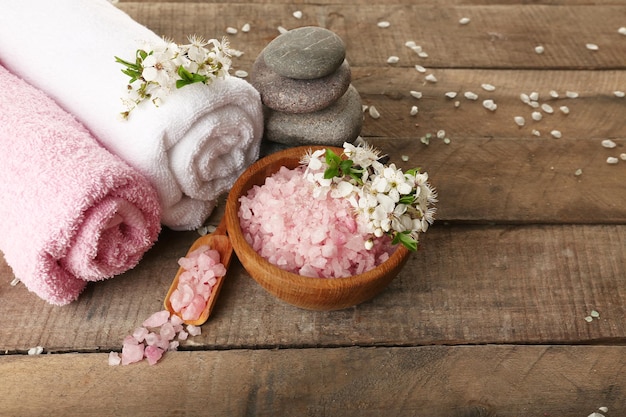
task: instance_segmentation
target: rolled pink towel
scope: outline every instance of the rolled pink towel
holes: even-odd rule
[[[52,304],[63,305],[76,299],[89,281],[101,280],[124,272],[134,267],[156,240],[160,230],[160,210],[156,193],[147,180],[134,169],[99,145],[87,129],[46,95],[0,66],[0,248],[16,277],[22,281],[28,289]]]

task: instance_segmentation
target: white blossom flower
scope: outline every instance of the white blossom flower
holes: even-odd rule
[[[127,67],[122,71],[131,78],[127,88],[129,97],[121,99],[127,110],[121,114],[126,117],[144,100],[149,98],[157,107],[172,90],[197,82],[208,84],[217,78],[224,78],[228,76],[231,65],[229,44],[225,37],[221,42],[214,39],[207,41],[197,36],[190,36],[188,45],[179,45],[165,39],[153,45],[146,45],[141,49],[136,50],[136,61],[129,61],[116,57],[116,61]]]
[[[432,205],[437,202],[437,194],[428,182],[428,174],[415,169],[404,172],[393,164],[385,165],[380,162],[380,152],[366,144],[356,146],[345,142],[342,157],[333,153],[327,154],[324,149],[313,152],[308,151],[299,162],[306,167],[305,176],[313,185],[313,196],[317,198],[329,195],[333,198],[347,198],[355,211],[355,215],[360,218],[365,230],[375,238],[380,238],[385,235],[391,236],[394,243],[400,242],[412,250],[417,248],[419,233],[426,231],[433,222],[436,210]],[[366,247],[373,247],[373,240],[366,241]],[[347,157],[350,163],[344,163]]]

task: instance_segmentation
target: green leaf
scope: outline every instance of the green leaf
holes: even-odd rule
[[[399,203],[404,204],[410,205],[411,204],[415,201],[415,196],[412,192],[412,194],[402,196],[399,200]]]
[[[414,168],[406,171],[405,173],[409,175],[414,176],[420,172],[420,168]]]
[[[412,251],[416,251],[418,246],[418,242],[411,236],[409,230],[404,232],[400,232],[396,233],[392,241],[392,244],[396,244],[400,243],[405,246],[408,250]]]
[[[330,149],[326,149],[325,153],[325,157],[326,163],[330,166],[337,166],[341,163],[341,158]]]
[[[339,168],[336,166],[332,167],[330,167],[325,170],[324,173],[324,178],[326,179],[330,179],[339,176]]]
[[[176,81],[176,87],[181,88],[187,85],[199,82],[205,82],[207,78],[202,75],[190,72],[181,65],[178,67],[177,72],[181,79]]]

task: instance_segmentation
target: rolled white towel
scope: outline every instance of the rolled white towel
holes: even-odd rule
[[[162,38],[140,24],[106,0],[0,0],[0,62],[14,73],[44,91],[84,124],[105,147],[145,175],[157,190],[162,211],[162,224],[176,230],[188,230],[200,226],[212,211],[219,196],[227,190],[244,169],[258,158],[263,128],[262,106],[259,94],[249,83],[236,77],[228,77],[206,85],[198,83],[175,90],[163,99],[163,103],[157,108],[147,101],[134,109],[128,121],[118,117],[124,109],[122,101],[129,78],[120,71],[124,68],[115,61],[115,56],[134,61],[136,51],[147,43],[158,43]]]

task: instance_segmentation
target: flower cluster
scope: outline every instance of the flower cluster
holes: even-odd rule
[[[329,195],[334,198],[347,198],[355,210],[357,217],[362,220],[373,237],[366,242],[366,247],[372,248],[374,239],[388,234],[392,239],[393,244],[401,243],[410,250],[417,250],[419,233],[427,230],[434,220],[435,209],[433,205],[437,200],[437,194],[428,182],[428,174],[417,169],[412,169],[404,172],[393,164],[385,165],[379,151],[368,145],[357,146],[344,142],[342,155],[338,155],[329,148],[306,153],[300,163],[306,166],[305,177],[315,185],[313,193],[314,198],[324,198]]]
[[[127,119],[132,110],[144,100],[149,99],[157,106],[162,102],[162,98],[168,94],[172,89],[199,82],[207,84],[218,78],[228,77],[231,64],[231,50],[226,37],[220,42],[214,39],[206,41],[197,36],[190,36],[189,44],[179,45],[171,41],[163,40],[156,45],[149,45],[136,51],[134,63],[115,56],[115,61],[126,67],[121,71],[130,78],[127,86],[128,94],[127,98],[122,99],[126,109],[121,115]]]

